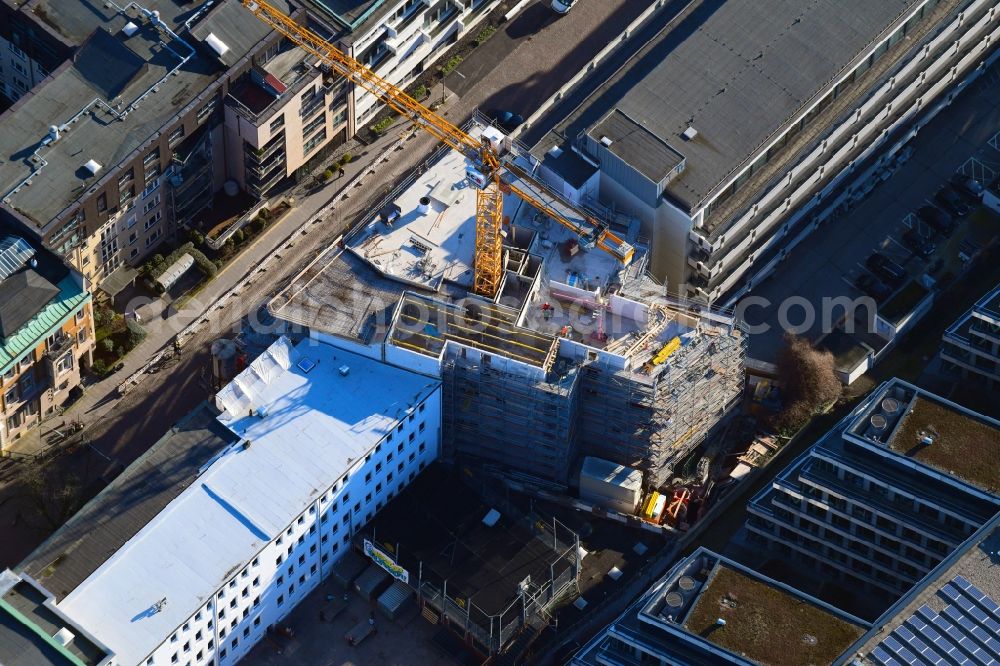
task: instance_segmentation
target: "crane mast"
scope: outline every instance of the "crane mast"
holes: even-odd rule
[[[474,265],[474,292],[492,299],[498,291],[502,275],[502,191],[509,191],[626,264],[630,261],[634,251],[631,245],[614,235],[602,224],[588,216],[582,215],[583,224],[573,222],[524,188],[503,181],[501,177],[505,167],[495,149],[486,138],[476,139],[437,113],[429,109],[396,86],[382,78],[369,68],[341,51],[312,31],[263,0],[241,0],[242,4],[260,20],[301,48],[316,57],[336,73],[375,96],[394,111],[407,118],[440,141],[469,158],[486,179],[487,187],[477,191],[476,239]],[[555,200],[553,191],[536,182],[536,187]],[[532,182],[522,172],[520,182]]]

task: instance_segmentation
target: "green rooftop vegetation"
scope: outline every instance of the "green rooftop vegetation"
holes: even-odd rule
[[[768,666],[800,666],[829,664],[863,633],[863,627],[846,621],[819,607],[721,564],[716,570],[691,611],[685,624],[687,630],[721,647]],[[720,618],[726,621],[724,626],[717,623]]]
[[[951,474],[977,486],[993,492],[1000,492],[1000,466],[996,463],[1000,455],[1000,430],[988,423],[936,402],[922,398],[917,398],[911,411],[905,416],[890,444],[892,449],[914,459]]]

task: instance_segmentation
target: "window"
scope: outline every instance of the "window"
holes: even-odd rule
[[[269,126],[270,131],[272,134],[277,131],[284,126],[285,120],[283,115],[284,114],[280,115],[271,122]]]
[[[73,359],[72,352],[68,352],[59,360],[57,365],[59,374],[61,374],[73,369]]]
[[[4,397],[5,405],[9,406],[17,402],[19,396],[18,392],[18,388],[15,386],[10,389],[5,393]]]
[[[19,387],[20,395],[26,397],[31,395],[34,389],[34,377],[32,373],[29,372],[22,375],[20,379],[18,387]],[[81,331],[82,332],[85,338],[85,331]]]
[[[155,192],[158,188],[160,184],[160,180],[157,173],[151,180],[147,179],[147,184],[142,193],[142,198],[144,199]],[[148,205],[144,205],[144,213],[149,211],[152,207]],[[153,206],[157,205],[159,202],[159,197],[157,197],[156,202]]]
[[[26,58],[25,52],[18,47],[13,43],[9,43],[9,50],[16,56],[22,60]]]
[[[185,131],[183,125],[177,128],[169,135],[168,140],[168,145],[173,146],[183,138],[185,134]]]
[[[144,224],[144,229],[148,230],[156,225],[162,217],[162,211],[156,211]]]
[[[201,123],[213,113],[218,105],[219,100],[217,96],[216,96],[202,107],[197,114],[197,122]]]
[[[159,163],[160,153],[159,148],[156,148],[145,156],[143,160],[144,167],[148,167],[154,163]]]
[[[107,211],[107,194],[103,192],[98,196],[96,204],[98,213],[103,213]]]

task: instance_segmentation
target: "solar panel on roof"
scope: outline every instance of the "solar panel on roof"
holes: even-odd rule
[[[892,657],[889,653],[880,646],[878,646],[871,652],[870,656],[874,659],[876,663],[882,666],[893,666],[899,662]]]
[[[882,644],[897,653],[902,646],[900,642],[891,635],[883,640]]]
[[[941,588],[940,592],[949,600],[954,601],[958,599],[960,595],[960,591],[954,584],[949,582]]]

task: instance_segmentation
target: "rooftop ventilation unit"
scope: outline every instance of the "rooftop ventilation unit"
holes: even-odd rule
[[[53,637],[54,640],[60,645],[64,647],[74,640],[75,635],[65,627],[59,629]]]
[[[223,56],[229,49],[228,45],[212,33],[209,34],[204,41],[219,57]]]
[[[349,365],[342,365],[338,370],[339,374],[344,377],[348,376],[350,369]]]
[[[688,141],[692,140],[698,136],[698,132],[693,126],[689,126],[683,131],[681,136]]]
[[[90,158],[82,167],[92,176],[96,176],[97,173],[102,169],[102,165]]]
[[[552,146],[547,152],[551,157],[556,158],[560,157],[563,153],[563,149],[558,146]]]
[[[139,31],[139,27],[134,22],[130,21],[122,28],[122,32],[128,37],[132,37]]]
[[[606,147],[610,147],[611,144],[612,146],[613,141],[612,139],[606,136],[602,136],[600,139],[600,143]]]

